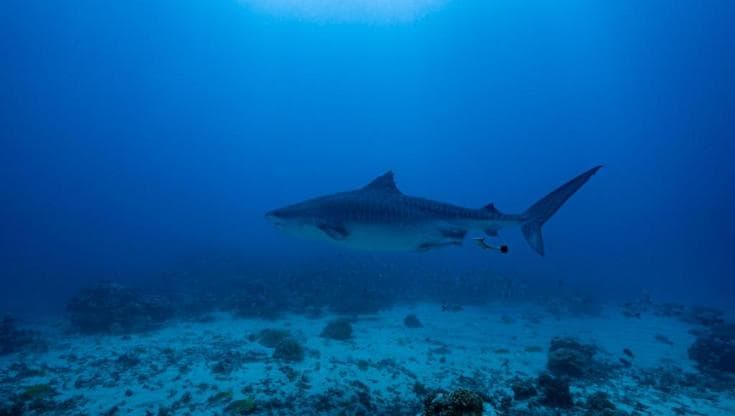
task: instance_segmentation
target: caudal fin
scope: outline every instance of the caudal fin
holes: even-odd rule
[[[544,254],[544,245],[541,230],[542,225],[557,212],[559,208],[599,170],[603,166],[597,166],[581,174],[559,187],[535,203],[525,211],[522,216],[526,219],[521,228],[523,235],[530,246],[538,253],[543,256]]]

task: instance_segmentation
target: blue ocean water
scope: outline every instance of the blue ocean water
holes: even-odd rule
[[[734,258],[730,252],[735,236],[734,142],[735,115],[735,3],[728,1],[576,1],[396,0],[392,2],[279,0],[63,2],[6,0],[0,7],[0,310],[31,325],[56,319],[69,331],[70,299],[103,281],[157,295],[180,307],[179,293],[187,293],[194,314],[233,309],[226,295],[243,289],[272,314],[313,312],[357,314],[389,310],[419,301],[418,312],[454,327],[461,314],[441,314],[439,306],[494,307],[505,282],[535,298],[584,297],[611,309],[643,297],[657,304],[702,305],[730,312],[735,299]],[[319,195],[358,188],[391,169],[402,192],[477,209],[491,202],[503,212],[518,213],[565,181],[600,163],[604,167],[544,227],[545,257],[528,247],[517,229],[502,230],[501,241],[512,247],[508,255],[481,251],[471,244],[422,253],[355,251],[331,244],[293,239],[263,219],[268,210]],[[100,406],[119,406],[121,414],[141,412],[163,399],[154,397],[131,411],[114,398]],[[309,322],[294,318],[289,328],[309,333]],[[671,360],[684,365],[688,343]],[[631,318],[611,333],[630,332]],[[248,332],[248,321],[234,321],[233,327]],[[423,385],[421,370],[409,368]],[[377,404],[372,414],[389,414]],[[31,381],[8,383],[20,389]],[[188,411],[206,415],[206,406]]]

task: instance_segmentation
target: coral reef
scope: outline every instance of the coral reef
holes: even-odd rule
[[[138,414],[163,415],[190,414],[248,415],[381,415],[414,416],[418,414],[510,416],[605,416],[675,414],[729,415],[734,407],[732,378],[710,375],[716,371],[699,372],[680,362],[683,340],[689,338],[687,326],[675,321],[646,333],[651,317],[639,321],[613,317],[629,331],[609,343],[617,328],[604,327],[608,318],[571,320],[567,333],[585,333],[585,341],[557,337],[549,344],[551,353],[565,350],[572,358],[551,372],[545,348],[536,346],[560,328],[548,318],[540,323],[527,323],[520,318],[508,325],[495,324],[501,315],[519,316],[519,308],[503,306],[500,314],[469,306],[460,315],[441,313],[437,305],[417,303],[382,312],[373,319],[360,319],[359,343],[313,340],[328,322],[299,316],[268,323],[260,319],[234,319],[230,313],[213,313],[212,321],[175,320],[163,330],[109,337],[69,335],[55,323],[37,326],[54,345],[47,353],[26,352],[0,359],[0,415],[42,414]],[[498,335],[489,344],[486,337],[477,335],[477,326],[464,324],[475,316],[491,324]],[[697,324],[701,336],[728,339],[735,327],[718,325],[707,328]],[[433,323],[419,331],[406,329],[401,321],[413,312]],[[652,340],[657,330],[677,341],[673,348]],[[522,325],[536,329],[511,340]],[[593,376],[612,367],[612,376],[606,380]],[[625,369],[617,363],[618,357],[636,363]],[[665,357],[651,365],[657,354]],[[600,326],[607,332],[592,332]],[[242,342],[245,333],[250,342]]]
[[[719,309],[707,306],[687,306],[675,303],[657,303],[650,302],[646,306],[651,308],[654,314],[658,316],[673,318],[691,324],[700,325],[706,327],[713,327],[725,323],[724,312]]]
[[[386,414],[378,411],[371,393],[367,385],[357,380],[354,380],[341,388],[329,388],[323,393],[314,395],[309,398],[310,406],[314,411],[314,415],[330,414],[345,414],[344,409],[350,409],[346,414],[359,415]]]
[[[707,327],[713,327],[725,323],[723,311],[715,308],[704,306],[692,306],[686,313],[682,315],[681,319],[686,322],[698,324]]]
[[[233,392],[228,390],[229,391],[220,391],[213,394],[207,399],[208,404],[212,405],[221,404],[226,404],[231,402],[233,398]]]
[[[172,317],[173,310],[170,304],[160,297],[148,295],[143,295],[121,285],[107,282],[80,290],[67,304],[67,310],[72,325],[81,332],[90,333],[108,333],[131,332],[150,329]]]
[[[233,401],[228,404],[225,409],[226,414],[231,415],[246,415],[254,413],[257,409],[255,399],[252,397],[246,397],[248,398]]]
[[[423,416],[481,416],[483,413],[483,398],[477,393],[467,389],[460,388],[449,393],[440,392],[427,396],[424,400],[424,407]]]
[[[21,394],[21,397],[26,400],[33,400],[41,398],[50,397],[54,396],[58,394],[56,390],[52,386],[48,384],[35,384],[33,385],[27,386]]]
[[[589,396],[585,404],[586,409],[585,416],[625,416],[626,413],[618,410],[614,404],[610,401],[607,393],[603,392],[596,392]]]
[[[336,340],[347,340],[351,338],[353,329],[351,323],[348,319],[341,318],[330,321],[321,332],[320,335],[321,337],[328,338]]]
[[[244,360],[243,354],[238,351],[228,350],[221,352],[216,359],[216,360],[211,369],[213,373],[220,375],[228,375],[237,369],[240,368]]]
[[[556,337],[551,340],[548,355],[547,367],[553,375],[574,378],[580,378],[591,374],[594,370],[595,363],[594,356],[597,351],[597,347],[593,345],[583,344],[571,338],[564,338]]]
[[[0,416],[13,416],[43,414],[71,414],[72,411],[85,401],[81,396],[74,396],[61,401],[56,399],[59,394],[56,388],[49,384],[44,383],[42,384],[34,384],[21,387],[19,392],[11,397],[8,401],[4,403],[0,399]]]
[[[367,264],[355,258],[330,259],[328,263],[320,261],[308,261],[285,274],[279,271],[276,263],[266,262],[261,263],[224,253],[212,258],[207,255],[187,260],[169,270],[156,282],[147,283],[158,287],[156,293],[166,293],[177,315],[186,318],[195,318],[217,310],[225,310],[241,317],[275,319],[282,313],[289,312],[316,317],[327,310],[344,315],[372,314],[391,306],[399,299],[417,299],[444,303],[449,311],[461,311],[461,305],[478,305],[494,299],[527,299],[528,283],[496,275],[494,271],[485,269],[467,270],[459,280],[451,273],[439,272],[430,265],[404,265],[391,263]]]
[[[126,371],[132,369],[142,363],[138,355],[141,351],[129,351],[118,356],[115,361],[120,371]]]
[[[418,328],[423,326],[421,322],[416,315],[412,314],[408,314],[410,315],[406,315],[403,321],[405,327],[412,328]]]
[[[272,329],[268,328],[262,330],[257,334],[252,337],[252,340],[256,341],[260,344],[266,347],[270,348],[274,348],[283,340],[291,337],[289,331],[284,330]]]
[[[514,400],[519,401],[526,400],[537,395],[537,390],[534,385],[533,380],[529,379],[517,379],[512,382],[511,388],[514,394]]]
[[[291,338],[287,338],[279,342],[275,349],[273,353],[273,358],[287,361],[298,362],[303,361],[305,353],[304,349],[299,342]]]
[[[9,354],[33,345],[38,345],[40,341],[37,336],[37,334],[29,330],[22,330],[17,328],[16,320],[10,316],[5,316],[0,323],[0,355]]]
[[[670,302],[666,302],[662,303],[656,304],[649,303],[653,308],[653,313],[658,316],[676,318],[680,318],[687,313],[687,307],[681,304]]]
[[[543,374],[538,377],[537,383],[542,394],[540,401],[540,403],[548,407],[561,408],[570,408],[574,405],[571,394],[569,383],[563,379],[559,378],[555,378],[547,374]]]
[[[700,371],[711,373],[724,373],[735,374],[735,325],[731,324],[724,324],[713,327],[710,331],[700,335],[690,347],[688,351],[689,358],[695,361]]]

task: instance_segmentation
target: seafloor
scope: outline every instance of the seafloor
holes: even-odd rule
[[[464,308],[428,303],[395,306],[374,314],[346,317],[332,333],[323,329],[338,317],[325,314],[317,316],[283,315],[273,320],[240,318],[226,313],[212,313],[196,320],[174,320],[154,330],[124,334],[69,334],[66,322],[37,324],[35,328],[45,340],[45,348],[25,349],[0,356],[0,414],[137,415],[198,415],[245,414],[302,415],[340,414],[355,415],[479,414],[470,409],[430,407],[431,398],[437,398],[437,392],[463,388],[480,396],[485,415],[735,415],[735,386],[729,378],[702,373],[691,359],[689,349],[700,332],[700,325],[653,314],[634,316],[618,307],[607,307],[594,316],[559,317],[534,304],[495,304]],[[414,315],[418,320],[405,322],[406,315]],[[571,396],[566,398],[565,385],[569,385]]]

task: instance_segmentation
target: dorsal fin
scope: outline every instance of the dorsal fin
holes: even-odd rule
[[[372,180],[369,184],[362,188],[363,190],[367,190],[385,192],[391,192],[400,193],[400,192],[395,183],[394,178],[394,173],[391,171],[389,171],[384,174]]]

